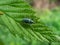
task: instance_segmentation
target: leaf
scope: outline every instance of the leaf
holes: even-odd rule
[[[53,34],[52,30],[48,29],[50,27],[46,27],[45,24],[41,23],[43,22],[38,21],[38,17],[34,16],[35,13],[29,5],[23,0],[1,0],[0,3],[0,11],[3,12],[3,15],[0,16],[0,20],[1,18],[0,22],[1,20],[0,24],[5,26],[10,32],[12,34],[15,36],[19,36],[21,38],[25,40],[30,41],[34,39],[36,39],[40,41],[45,41],[49,42],[50,39],[51,41],[54,40],[55,38],[54,37],[55,34]],[[27,24],[24,24],[24,22],[22,22],[23,17],[24,18],[28,18],[32,19],[35,23],[33,25]],[[23,26],[25,25],[26,27]],[[26,26],[26,25],[27,25],[28,26]],[[27,29],[27,27],[28,27],[28,28]],[[54,39],[53,39],[53,38],[54,38]]]

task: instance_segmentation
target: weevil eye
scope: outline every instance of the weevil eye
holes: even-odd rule
[[[35,22],[34,21],[28,18],[24,18],[22,21],[25,23],[31,24]]]

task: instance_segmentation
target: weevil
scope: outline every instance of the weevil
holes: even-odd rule
[[[24,18],[22,21],[25,23],[32,24],[35,22],[33,20],[28,18]]]

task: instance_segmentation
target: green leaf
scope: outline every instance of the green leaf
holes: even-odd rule
[[[35,13],[29,5],[23,0],[0,0],[0,12],[2,12],[2,14],[0,16],[0,25],[2,25],[6,27],[10,32],[8,33],[10,33],[17,37],[18,36],[23,39],[29,41],[34,40],[32,39],[36,39],[40,41],[45,41],[49,42],[51,40],[52,42],[55,38],[54,39],[55,35],[51,29],[48,28],[50,27],[45,26],[45,24],[40,21],[38,21],[38,17],[37,17],[34,15]],[[24,22],[22,22],[23,17],[24,18],[28,18],[32,19],[35,23],[31,25],[30,24],[24,24]],[[25,25],[25,27],[23,26]],[[28,28],[27,29],[27,27],[28,27]],[[0,27],[0,29],[1,29],[1,28]],[[3,28],[3,30],[4,30],[4,29]]]

